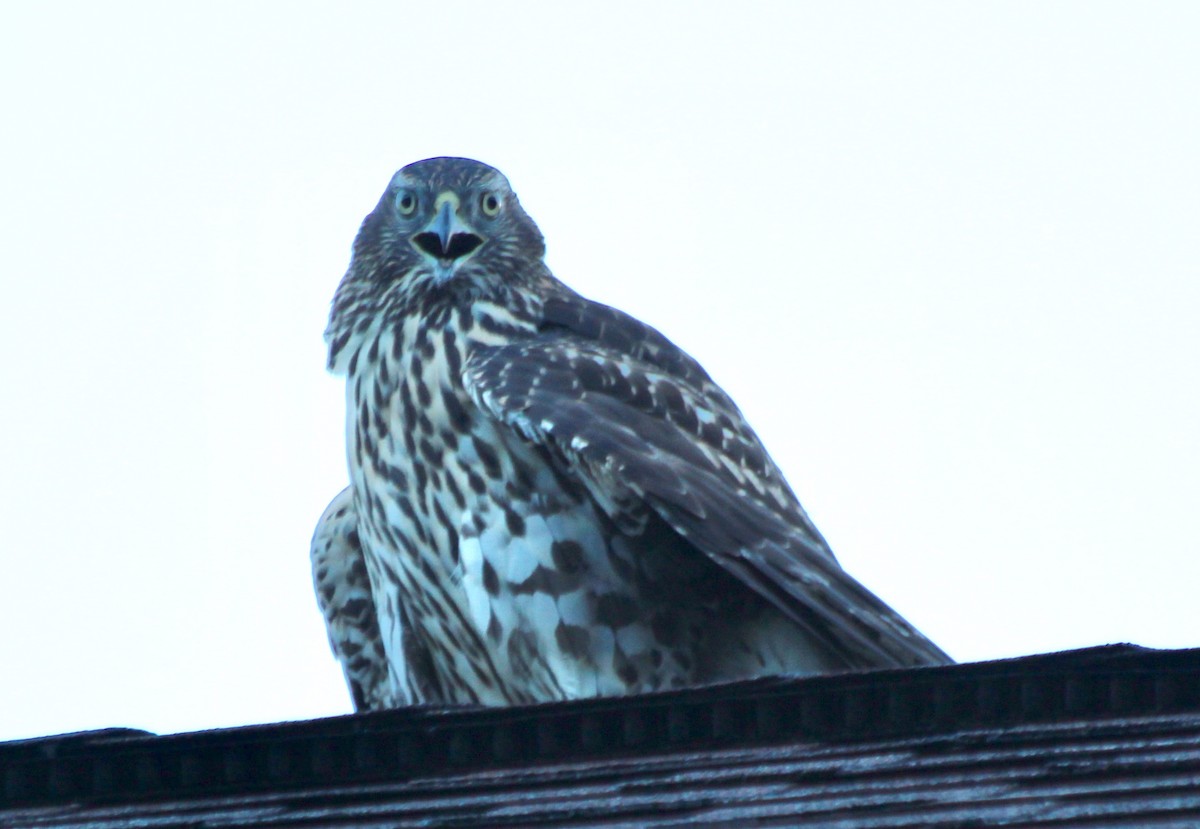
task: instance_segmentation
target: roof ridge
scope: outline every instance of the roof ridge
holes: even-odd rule
[[[785,742],[844,743],[922,738],[965,739],[974,732],[1086,721],[1094,732],[1099,723],[1200,712],[1200,650],[1160,651],[1124,645],[990,662],[797,678],[769,678],[630,697],[604,698],[509,708],[412,708],[323,719],[158,736],[125,728],[0,743],[0,808],[84,799],[90,802],[129,801],[236,791],[285,790],[337,783],[362,783],[508,766],[681,751],[714,750]]]

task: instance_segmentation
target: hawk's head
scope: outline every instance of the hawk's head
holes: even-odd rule
[[[506,273],[522,261],[539,261],[545,253],[540,231],[521,207],[506,178],[497,170],[474,160],[457,158],[433,158],[411,164],[398,171],[367,223],[377,222],[380,235],[374,239],[412,251],[419,269],[430,272],[435,284],[442,284],[461,274],[481,271]],[[366,241],[360,233],[360,243]]]
[[[505,292],[544,279],[547,273],[543,263],[544,241],[539,229],[521,207],[506,178],[498,170],[472,159],[443,157],[417,161],[396,172],[376,207],[364,220],[354,244],[351,265],[336,294],[326,338],[329,343],[331,368],[351,332],[363,330],[370,319],[395,318],[440,297],[452,301]]]

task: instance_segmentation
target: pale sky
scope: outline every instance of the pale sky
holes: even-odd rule
[[[959,660],[974,661],[1123,641],[1158,647],[1200,646],[1198,507],[1200,479],[1200,4],[1190,3],[609,3],[199,3],[11,3],[0,14],[1,157],[0,266],[5,307],[0,483],[4,599],[0,613],[0,740],[119,725],[165,732],[335,715],[351,708],[312,596],[307,543],[322,508],[346,482],[342,383],[325,373],[322,330],[357,227],[399,166],[430,155],[470,155],[502,169],[547,237],[550,267],[573,288],[649,321],[698,358],[740,404],[844,565]]]

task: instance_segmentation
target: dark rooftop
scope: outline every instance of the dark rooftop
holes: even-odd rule
[[[163,736],[130,730],[107,730],[0,744],[0,827],[595,826],[774,825],[811,827],[1200,826],[1200,650],[1156,651],[1124,645],[986,663],[793,679],[767,679],[667,693],[503,709],[415,708],[318,720]]]

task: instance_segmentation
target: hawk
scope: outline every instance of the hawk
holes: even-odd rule
[[[585,299],[556,279],[544,263],[544,239],[499,171],[472,159],[432,158],[401,168],[357,233],[348,271],[336,290],[326,335],[329,369],[346,378],[349,487],[334,499],[313,535],[312,558],[318,601],[358,711],[421,703],[505,705],[640,692],[780,673],[807,674],[948,663],[948,656],[842,569],[742,414],[699,364],[652,327],[616,309]]]

